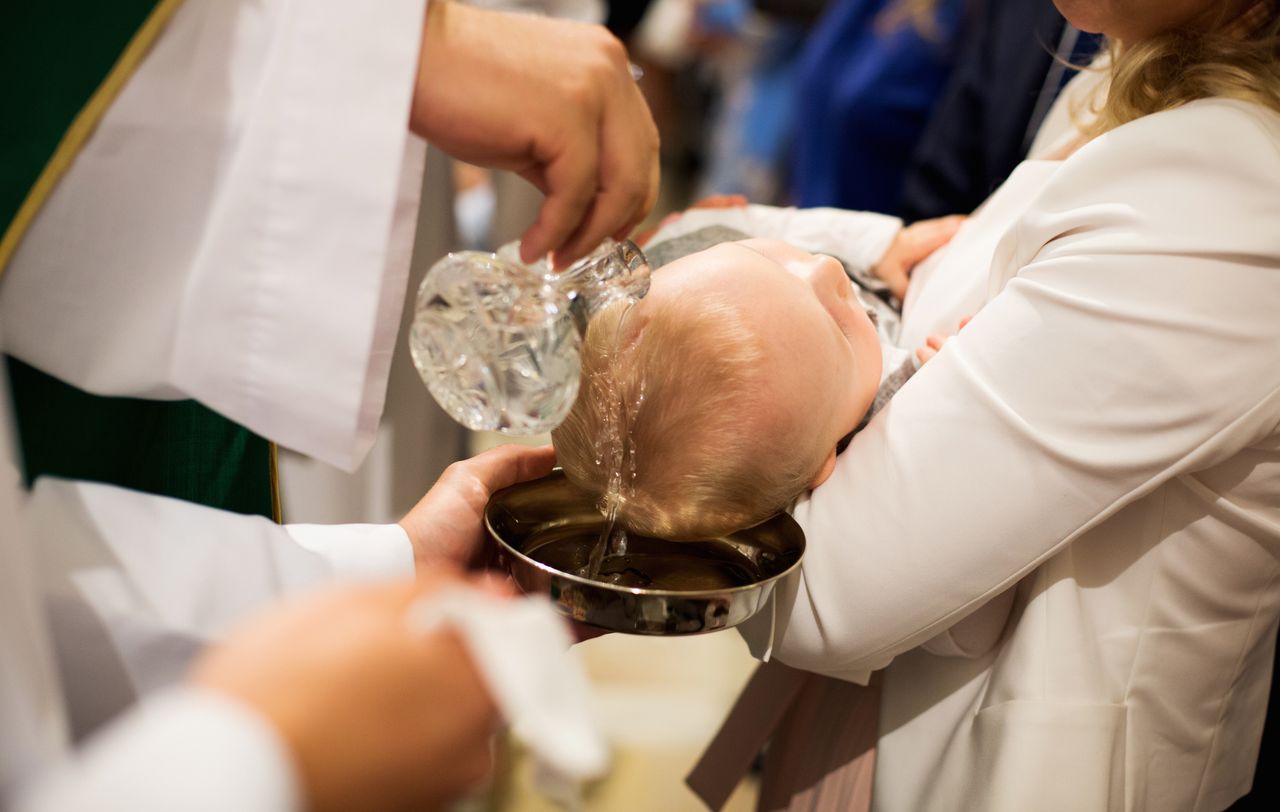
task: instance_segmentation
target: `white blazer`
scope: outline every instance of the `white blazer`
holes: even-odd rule
[[[1250,788],[1270,676],[1280,593],[1280,114],[1243,102],[1212,98],[1146,117],[1095,139],[1064,162],[1025,164],[961,235],[906,314],[904,334],[950,330],[966,308],[987,302],[971,323],[910,381],[842,456],[831,479],[795,510],[810,540],[800,578],[780,590],[772,655],[789,665],[854,680],[887,665],[874,801],[879,810],[1217,810]],[[976,659],[935,656],[916,648],[1016,586],[1009,624],[994,651]],[[1013,221],[998,241],[980,238],[997,214]],[[744,632],[759,651],[767,635],[758,624]]]

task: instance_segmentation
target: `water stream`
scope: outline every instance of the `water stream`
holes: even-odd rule
[[[608,559],[626,556],[628,541],[626,530],[617,524],[620,507],[625,500],[634,494],[634,485],[637,471],[633,429],[635,420],[644,400],[643,380],[633,398],[619,386],[613,374],[598,374],[587,384],[604,409],[601,434],[596,439],[595,460],[605,485],[600,505],[605,521],[599,538],[590,555],[585,576],[598,581]],[[626,360],[622,356],[630,349],[622,346],[621,335],[633,303],[618,321],[618,333],[613,343],[613,349],[606,365],[609,370]]]

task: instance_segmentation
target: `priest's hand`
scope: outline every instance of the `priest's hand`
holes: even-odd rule
[[[201,658],[190,677],[198,687],[230,696],[264,717],[281,739],[296,767],[309,810],[365,810],[438,809],[475,787],[491,770],[490,739],[500,719],[496,708],[460,639],[449,630],[423,635],[411,632],[404,615],[413,600],[461,580],[439,576],[387,585],[346,588],[285,605],[255,619]]]
[[[411,129],[450,155],[467,162],[517,172],[547,195],[535,223],[522,235],[522,256],[527,262],[551,252],[558,268],[590,251],[605,237],[625,238],[644,217],[656,201],[658,181],[658,135],[649,110],[632,76],[624,46],[602,27],[561,20],[491,11],[438,0],[428,5],[410,122]]]
[[[423,498],[399,523],[411,540],[418,572],[428,573],[443,567],[458,568],[477,563],[476,558],[484,549],[483,513],[490,496],[500,489],[548,474],[556,462],[554,451],[550,445],[537,448],[510,444],[487,451],[472,458],[453,463]]]

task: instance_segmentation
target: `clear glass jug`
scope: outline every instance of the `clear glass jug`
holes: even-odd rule
[[[552,272],[545,260],[526,265],[519,258],[519,242],[508,243],[495,253],[468,251],[449,254],[430,269],[419,288],[409,340],[413,362],[436,401],[458,422],[472,430],[493,430],[520,435],[544,433],[556,427],[570,411],[578,392],[581,341],[591,316],[623,297],[639,300],[648,292],[650,271],[646,259],[635,243],[607,241],[564,272]]]

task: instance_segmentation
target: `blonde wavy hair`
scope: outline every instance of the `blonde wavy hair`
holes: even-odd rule
[[[769,349],[735,304],[726,299],[700,297],[696,302],[672,301],[659,308],[641,325],[627,325],[628,306],[623,302],[609,307],[591,319],[582,350],[582,383],[573,410],[552,435],[559,463],[571,482],[603,500],[607,484],[605,444],[616,440],[619,415],[631,423],[618,510],[619,521],[630,531],[657,538],[683,540],[712,538],[756,524],[789,504],[808,487],[827,454],[810,432],[762,424],[768,417],[768,384],[762,366]]]
[[[1110,42],[1109,86],[1106,82],[1106,100],[1090,102],[1096,119],[1084,129],[1087,136],[1095,136],[1146,115],[1174,108],[1202,98],[1223,97],[1253,102],[1280,112],[1280,3],[1275,0],[1224,2],[1206,19],[1185,28],[1169,31],[1137,43]]]

